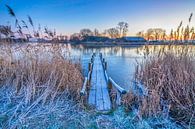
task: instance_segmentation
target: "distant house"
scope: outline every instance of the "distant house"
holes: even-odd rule
[[[131,37],[127,36],[129,37],[122,37],[121,40],[125,42],[146,42],[146,40],[142,37]]]
[[[98,36],[87,36],[85,37],[84,37],[82,41],[95,42],[104,42],[109,40],[109,38],[108,37]]]

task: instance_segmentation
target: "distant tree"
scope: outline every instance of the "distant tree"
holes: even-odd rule
[[[114,28],[111,28],[107,30],[108,35],[112,38],[119,38],[120,37],[120,33],[118,29]]]
[[[126,35],[128,31],[128,23],[124,22],[119,22],[117,28],[119,31],[119,37],[123,37],[126,36]]]
[[[164,36],[166,31],[164,29],[160,28],[151,28],[147,30],[146,37],[148,40],[162,40]]]
[[[82,40],[82,37],[80,33],[75,33],[70,36],[70,41],[73,42],[77,42]]]
[[[106,37],[107,35],[108,34],[106,29],[99,35]]]
[[[144,31],[141,31],[137,33],[136,36],[140,37],[144,37]]]
[[[154,40],[153,33],[153,29],[148,29],[145,35],[146,39],[149,40]]]
[[[80,35],[83,37],[92,36],[93,34],[93,32],[89,29],[81,29],[80,31]]]
[[[154,28],[155,40],[162,40],[164,36],[164,35],[166,32],[164,29],[160,28],[156,28],[155,30]]]
[[[96,29],[94,29],[94,36],[99,36],[100,35],[98,30]]]

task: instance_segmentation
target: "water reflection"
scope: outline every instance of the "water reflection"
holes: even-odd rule
[[[84,71],[83,71],[86,76],[88,68],[87,70],[88,63],[93,52],[94,53],[102,53],[108,63],[108,75],[112,77],[118,84],[127,89],[129,89],[131,83],[130,80],[132,80],[134,71],[136,64],[136,63],[135,59],[140,60],[142,59],[143,55],[143,53],[138,53],[138,48],[140,47],[112,47],[94,48],[90,48],[84,47],[80,45],[81,46],[71,46],[71,54],[72,56],[80,58],[82,62],[82,64]]]
[[[167,46],[169,45],[164,46],[160,45],[151,46],[128,47],[119,47],[121,46],[113,47],[89,48],[85,47],[84,47],[81,45],[77,46],[70,46],[71,54],[73,56],[78,57],[81,59],[84,72],[85,76],[87,73],[88,62],[90,61],[90,56],[91,58],[92,53],[99,53],[101,52],[107,61],[108,63],[108,75],[112,77],[118,84],[128,90],[131,85],[131,81],[133,80],[136,64],[137,66],[137,61],[142,61],[146,53],[151,54],[151,55],[157,53],[162,50],[167,51],[171,49],[174,53],[178,53],[182,51],[186,46],[176,45],[178,46]],[[195,46],[191,45],[193,46],[187,46],[188,49],[194,55],[195,50]]]

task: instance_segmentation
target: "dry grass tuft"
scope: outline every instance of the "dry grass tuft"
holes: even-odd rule
[[[136,97],[131,93],[129,93],[124,100],[126,105],[126,107],[134,101],[139,105],[139,116],[151,116],[162,115],[166,116],[169,115],[173,118],[178,122],[183,125],[194,127],[195,125],[195,65],[194,58],[188,50],[187,47],[183,47],[180,53],[174,53],[172,49],[155,54],[154,56],[149,56],[145,61],[140,64],[138,70],[135,74],[137,81],[141,82],[145,87],[148,92],[147,95],[137,96]],[[139,98],[135,100],[131,99],[135,97]]]
[[[0,106],[0,127],[7,128],[16,128],[24,122],[29,119],[36,119],[36,116],[44,115],[45,110],[41,110],[47,108],[46,114],[49,114],[53,112],[53,110],[59,110],[67,107],[69,108],[74,105],[78,102],[80,95],[79,95],[81,87],[83,82],[83,78],[81,70],[81,65],[79,61],[71,59],[69,51],[68,52],[66,46],[62,45],[32,44],[30,45],[26,44],[20,45],[16,44],[12,45],[6,44],[1,46],[0,55]],[[57,104],[59,101],[65,103],[65,106]],[[68,113],[74,109],[63,109]],[[61,99],[64,98],[64,100]]]
[[[66,53],[64,51],[62,46],[56,45],[49,46],[43,45],[30,45],[19,47],[21,46],[7,46],[1,47],[0,64],[0,87],[5,86],[5,85],[9,87],[13,86],[15,89],[15,94],[25,93],[25,99],[26,104],[30,103],[36,100],[40,96],[44,94],[44,103],[48,99],[54,100],[57,95],[65,91],[71,98],[78,99],[79,95],[79,91],[82,85],[83,78],[81,71],[81,66],[79,62],[74,62],[66,57]]]

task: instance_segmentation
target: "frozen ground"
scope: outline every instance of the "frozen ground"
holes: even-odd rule
[[[105,114],[100,114],[82,107],[80,104],[76,104],[71,100],[66,97],[65,93],[61,93],[55,101],[43,104],[41,100],[37,103],[33,103],[25,106],[25,101],[22,94],[17,96],[15,95],[14,90],[10,87],[9,89],[5,87],[1,87],[0,90],[0,128],[4,129],[5,128],[29,128],[33,129],[46,128],[54,129],[63,128],[68,128],[73,129],[78,128],[82,128],[97,129],[95,128],[120,129],[130,128],[134,129],[139,128],[139,129],[162,128],[173,128],[171,129],[181,128],[169,119],[159,118],[150,118],[138,120],[135,113],[125,114],[122,107],[118,108],[116,111]],[[39,100],[37,99],[35,102]]]

